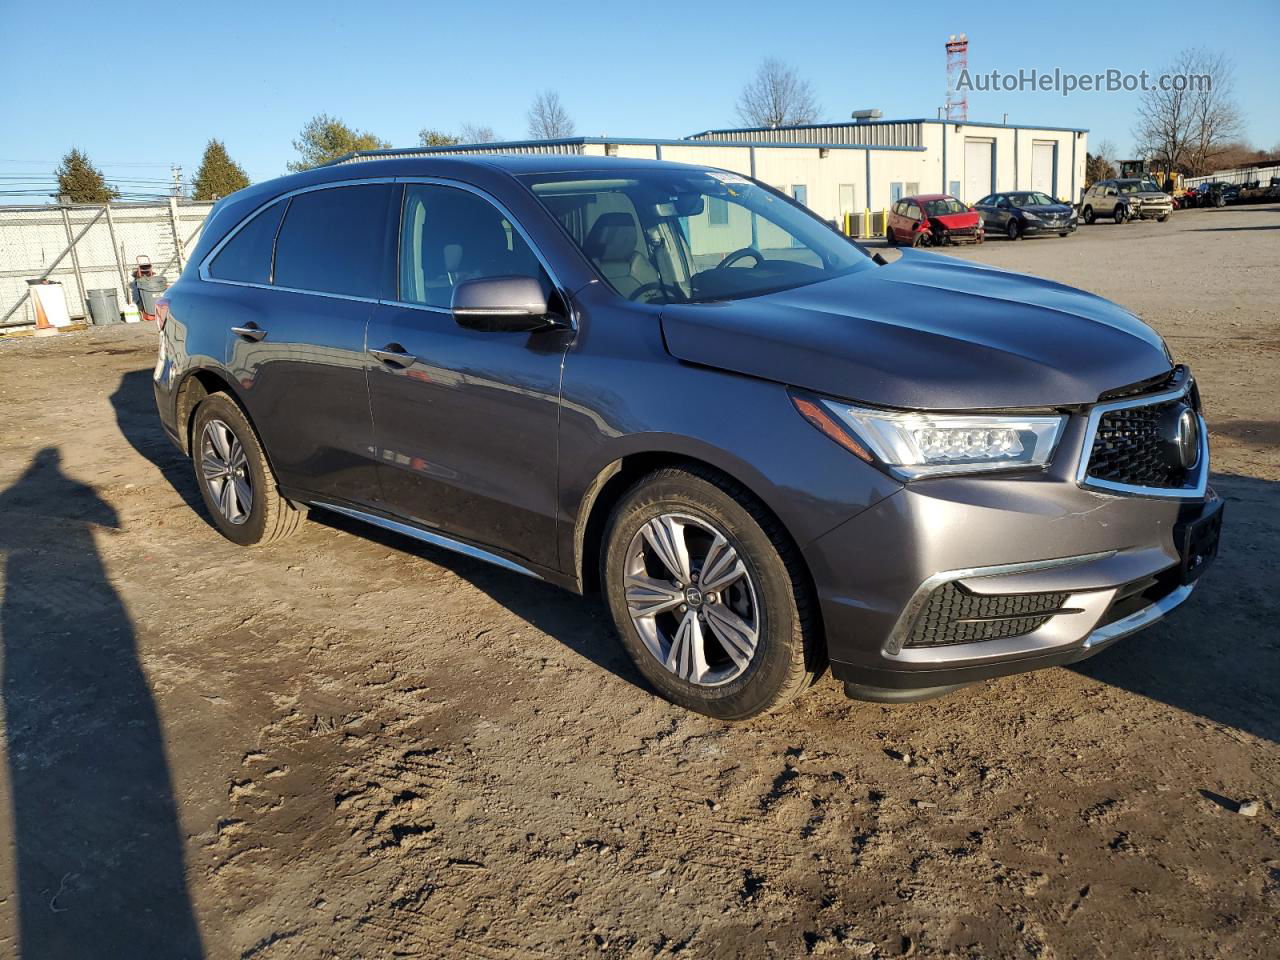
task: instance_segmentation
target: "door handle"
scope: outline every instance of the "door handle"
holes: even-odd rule
[[[251,322],[244,326],[235,327],[231,328],[232,332],[237,335],[255,342],[260,341],[267,335],[267,331],[260,328],[254,323]]]
[[[398,367],[407,368],[416,362],[416,356],[408,353],[398,344],[392,343],[381,349],[372,349],[368,352],[382,362]]]

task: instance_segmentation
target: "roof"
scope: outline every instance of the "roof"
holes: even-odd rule
[[[1082,133],[1089,132],[1087,128],[1048,126],[1033,124],[933,118],[904,118],[900,119],[883,119],[864,121],[852,121],[822,122],[774,127],[765,126],[709,129],[689,135],[686,139],[723,135],[732,136],[754,133],[769,133],[781,130],[798,130],[832,128],[862,128],[892,126],[899,124],[952,124],[964,126],[1010,128]]]
[[[420,155],[411,151],[367,151],[341,158],[316,169],[330,171],[332,177],[348,176],[346,172],[333,170],[351,160],[362,160],[360,177],[377,176],[377,171],[366,172],[366,166],[373,165],[390,176],[427,165],[433,168],[464,167],[485,167],[498,169],[514,175],[561,172],[634,169],[669,169],[673,167],[687,167],[691,169],[704,169],[709,165],[651,159],[579,154],[549,153],[524,154],[514,153],[482,153],[442,154],[427,148]]]
[[[904,200],[929,201],[951,199],[956,199],[948,194],[915,194],[909,196],[903,197]]]
[[[356,161],[438,155],[443,156],[554,155],[563,156],[582,155],[585,145],[632,145],[662,147],[699,147],[845,149],[883,151],[924,151],[925,147],[910,145],[888,145],[823,142],[785,143],[766,141],[732,141],[607,137],[573,137],[547,140],[508,141],[423,147],[405,147],[351,152],[332,160],[326,167]],[[610,162],[622,158],[609,157]]]

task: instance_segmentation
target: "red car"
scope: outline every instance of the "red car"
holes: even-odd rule
[[[894,203],[887,216],[886,237],[889,246],[902,243],[914,246],[942,245],[957,242],[983,242],[984,228],[980,214],[952,196],[941,194],[906,197]]]

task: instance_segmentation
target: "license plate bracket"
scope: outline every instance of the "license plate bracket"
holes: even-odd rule
[[[1218,500],[1206,513],[1196,520],[1177,525],[1175,529],[1175,540],[1181,559],[1181,578],[1183,584],[1189,584],[1198,579],[1214,559],[1218,551],[1224,506],[1224,501]]]

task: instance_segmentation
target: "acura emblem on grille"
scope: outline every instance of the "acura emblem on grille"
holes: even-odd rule
[[[1184,469],[1189,470],[1195,467],[1199,458],[1200,436],[1199,420],[1194,411],[1189,407],[1183,407],[1177,419],[1177,433],[1176,446],[1180,464]]]

